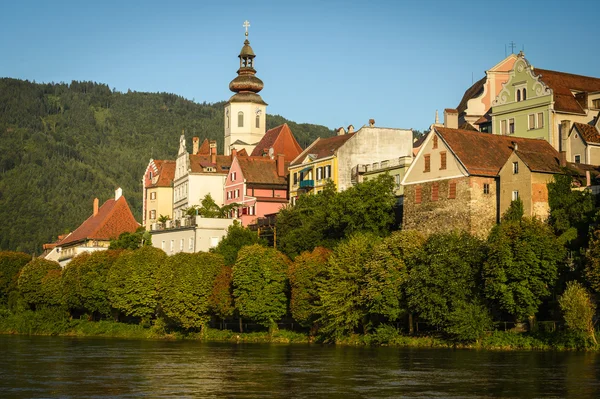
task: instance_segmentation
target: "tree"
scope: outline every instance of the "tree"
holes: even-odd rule
[[[283,254],[272,248],[266,248],[257,244],[240,249],[237,260],[233,268],[233,293],[236,307],[241,317],[249,318],[266,327],[271,331],[277,330],[277,323],[287,312],[287,273],[289,260]]]
[[[575,281],[569,281],[563,294],[559,299],[559,304],[567,327],[572,330],[585,334],[593,341],[594,345],[598,345],[595,337],[594,318],[596,307],[589,294],[585,288],[579,283]]]
[[[126,249],[130,249],[132,250],[140,248],[144,246],[150,246],[152,245],[150,233],[141,225],[134,233],[126,232],[120,234],[117,240],[111,240],[110,244],[109,249],[113,250]]]
[[[233,203],[222,206],[222,207],[217,204],[209,193],[202,200],[200,206],[193,206],[187,209],[186,213],[188,216],[192,216],[199,215],[205,218],[224,218],[228,217],[229,213],[241,205],[237,203]]]
[[[229,317],[233,316],[235,309],[233,297],[233,280],[232,267],[228,265],[223,265],[215,280],[209,300],[210,307],[215,315],[223,320]]]
[[[600,294],[600,230],[596,230],[593,235],[590,239],[589,250],[586,256],[586,261],[585,276],[587,282],[595,293]]]
[[[72,314],[80,312],[84,312],[81,290],[80,266],[88,260],[91,254],[85,252],[76,256],[67,264],[63,270],[61,286],[62,285],[63,300],[66,307]]]
[[[368,304],[363,293],[366,286],[366,272],[365,265],[371,260],[375,246],[378,242],[378,238],[372,234],[366,233],[356,233],[336,247],[329,259],[325,276],[319,289],[322,307],[321,308],[322,315],[319,321],[322,325],[322,331],[337,338],[356,331],[359,326],[364,334],[370,327],[368,316]]]
[[[366,285],[364,293],[369,307],[369,312],[372,317],[378,315],[383,317],[390,321],[394,321],[407,311],[407,307],[405,291],[408,278],[408,268],[418,254],[426,240],[418,231],[395,231],[388,237],[384,238],[382,242],[374,248],[373,257],[366,265]]]
[[[245,246],[257,244],[265,246],[267,245],[267,241],[258,237],[258,234],[243,226],[237,221],[236,221],[227,229],[227,234],[212,251],[223,256],[227,265],[231,265],[235,264],[240,249]]]
[[[111,305],[109,300],[108,279],[109,270],[119,257],[122,251],[118,250],[108,250],[106,251],[99,251],[92,253],[88,259],[80,267],[81,301],[86,312],[89,312],[94,319],[103,317],[107,317],[111,315]]]
[[[478,338],[474,332],[482,332],[490,327],[490,316],[486,316],[487,310],[481,303],[481,266],[486,256],[486,247],[482,241],[466,233],[451,232],[453,233],[434,234],[429,237],[409,268],[409,279],[406,285],[406,292],[409,309],[417,314],[424,320],[440,329],[454,339],[462,341],[468,341]]]
[[[1,251],[0,254],[0,304],[7,302],[9,294],[9,292],[15,290],[17,281],[16,279],[20,270],[32,259],[31,255],[20,252]]]
[[[509,222],[498,225],[493,228],[488,238],[489,253],[483,268],[484,285],[486,297],[490,300],[500,309],[514,316],[517,321],[521,321],[536,314],[543,299],[550,295],[550,290],[557,279],[558,269],[564,260],[564,250],[548,225],[534,218],[525,218],[518,222]]]
[[[221,255],[203,252],[191,254],[182,252],[169,257],[159,270],[158,279],[160,299],[160,308],[167,319],[176,325],[185,329],[203,329],[205,325],[210,319],[209,297],[212,291],[216,277],[225,263]]]
[[[43,286],[46,281],[44,279],[49,272],[54,271],[60,272],[62,270],[60,266],[57,262],[47,260],[40,258],[35,258],[23,267],[18,278],[18,288],[25,303],[29,307],[34,310],[47,305],[54,304],[54,298],[49,296],[53,291]]]
[[[519,221],[523,217],[524,213],[523,203],[521,199],[517,197],[517,199],[512,201],[509,207],[506,211],[502,217],[502,222],[510,222]]]
[[[121,253],[108,272],[108,294],[112,307],[126,315],[141,319],[145,324],[155,315],[158,302],[157,283],[156,274],[166,261],[167,256],[162,250],[149,246],[145,246],[137,250],[127,250]]]
[[[322,247],[317,247],[311,252],[307,251],[296,257],[290,265],[288,273],[290,284],[291,295],[290,300],[290,310],[293,318],[304,327],[311,327],[311,333],[315,333],[318,328],[317,320],[320,316],[320,306],[319,285],[322,281],[326,273],[327,265],[328,260],[332,251]]]

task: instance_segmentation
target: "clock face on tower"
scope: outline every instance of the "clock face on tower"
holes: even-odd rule
[[[260,115],[262,112],[260,108],[256,108],[255,111],[256,115]]]

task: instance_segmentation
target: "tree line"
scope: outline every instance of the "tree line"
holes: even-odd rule
[[[588,192],[570,190],[570,177],[558,176],[549,186],[552,213],[548,222],[522,217],[522,204],[516,201],[484,241],[461,231],[425,236],[416,231],[393,229],[393,183],[387,175],[338,193],[330,187],[321,195],[301,197],[296,205],[285,208],[277,222],[279,241],[277,249],[271,247],[254,232],[235,224],[229,228],[227,235],[211,253],[179,254],[168,257],[162,250],[145,245],[136,249],[112,250],[76,256],[63,270],[56,263],[13,252],[0,253],[0,300],[14,312],[52,307],[61,309],[75,317],[85,315],[93,321],[106,318],[149,326],[157,323],[180,331],[201,331],[213,320],[250,320],[274,332],[282,319],[291,318],[313,336],[326,341],[334,341],[356,334],[370,334],[399,326],[407,333],[414,333],[416,320],[428,325],[430,330],[454,342],[474,342],[494,328],[494,321],[505,320],[529,324],[535,330],[536,316],[565,321],[563,325],[587,342],[596,344],[594,325],[596,298],[600,291],[600,241],[598,233],[588,234],[596,219],[594,199]],[[367,219],[363,210],[344,208],[370,199],[369,207],[375,210]],[[576,201],[581,211],[563,218]]]

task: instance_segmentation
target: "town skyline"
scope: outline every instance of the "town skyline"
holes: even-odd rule
[[[274,5],[268,2],[234,2],[224,6],[196,5],[190,2],[180,2],[166,10],[154,2],[123,4],[112,2],[84,7],[74,2],[64,2],[59,6],[22,2],[5,5],[6,12],[0,16],[0,35],[13,39],[0,43],[0,76],[43,82],[97,81],[122,92],[170,92],[200,103],[226,101],[232,95],[226,84],[234,78],[238,63],[237,56],[244,40],[244,21],[249,20],[249,40],[256,54],[256,75],[266,83],[261,95],[269,105],[269,113],[306,123],[320,124],[332,128],[350,125],[361,126],[373,118],[379,126],[424,130],[434,121],[435,111],[456,107],[466,89],[509,53],[523,51],[535,67],[589,76],[598,75],[594,68],[600,56],[587,53],[585,41],[577,40],[585,36],[592,16],[575,14],[576,4],[562,5],[556,2],[531,2],[530,23],[518,18],[502,19],[502,28],[490,29],[484,15],[497,15],[498,10],[468,2],[460,9],[434,2],[416,5],[383,1],[376,4],[327,2],[321,5],[311,2],[300,5]],[[559,18],[578,18],[568,29],[560,28]],[[477,21],[461,22],[467,10],[476,11]],[[505,9],[515,10],[517,2],[505,2]],[[581,64],[579,55],[586,54],[586,62]]]

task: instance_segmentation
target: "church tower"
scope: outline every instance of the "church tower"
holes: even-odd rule
[[[246,20],[243,26],[246,28],[244,45],[239,55],[240,66],[237,72],[238,76],[232,80],[229,86],[230,90],[235,93],[225,105],[224,114],[225,121],[224,126],[224,154],[229,155],[234,148],[238,151],[244,149],[250,155],[255,146],[263,137],[266,131],[266,104],[258,93],[263,89],[264,83],[255,75],[254,62],[255,55],[248,39],[248,30],[249,24]]]

